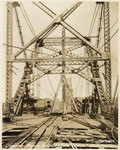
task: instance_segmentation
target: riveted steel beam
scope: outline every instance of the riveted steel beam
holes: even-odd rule
[[[104,2],[104,41],[105,45],[104,46],[104,50],[105,52],[110,54],[110,17],[109,6],[109,2]],[[110,60],[106,60],[105,63],[105,88],[106,98],[109,103],[111,100],[112,95],[111,92],[111,60],[109,59]]]
[[[6,56],[7,54],[6,58],[7,62],[6,63],[6,102],[12,102],[12,62],[10,61],[8,61],[8,57],[7,57],[8,55],[11,56],[13,52],[13,51],[12,47],[6,46]],[[8,45],[12,45],[13,41],[13,7],[11,2],[7,2],[7,29],[6,34],[7,34],[6,38],[6,42]]]

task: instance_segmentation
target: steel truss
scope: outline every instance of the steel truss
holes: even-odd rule
[[[7,6],[7,25],[6,34],[7,32],[6,38],[6,42],[8,45],[12,45],[13,41],[13,8],[12,3],[9,3],[8,1]],[[8,57],[5,59],[7,60],[6,67],[6,100],[8,103],[12,102],[12,62],[10,61],[8,61]],[[12,47],[7,46],[6,48],[6,52],[7,56],[10,55],[12,55],[13,52]]]
[[[69,25],[65,20],[70,14],[82,4],[81,2],[78,2],[69,9],[68,9],[59,15],[58,16],[52,11],[46,7],[45,10],[42,8],[51,18],[55,18],[43,31],[38,34],[33,38],[25,45],[23,40],[22,33],[16,7],[16,2],[8,2],[7,5],[7,62],[7,79],[6,90],[7,88],[6,99],[8,103],[12,101],[11,93],[12,79],[11,80],[12,74],[12,63],[16,62],[19,63],[27,63],[24,69],[24,73],[21,80],[15,95],[14,97],[15,111],[14,111],[16,115],[20,114],[21,106],[25,96],[28,92],[28,85],[47,74],[63,74],[65,71],[64,78],[65,78],[65,74],[76,74],[82,77],[92,83],[95,84],[100,101],[106,101],[106,97],[104,91],[101,78],[100,80],[98,61],[105,61],[106,88],[107,92],[107,100],[111,100],[111,81],[110,58],[110,43],[109,12],[109,3],[104,2],[104,17],[105,27],[104,25],[105,31],[105,52],[103,53],[96,47],[91,44],[90,37],[85,37]],[[15,7],[16,17],[20,35],[21,41],[23,48],[19,49],[14,55],[12,52],[12,47],[8,45],[12,45],[12,22],[13,18],[12,15],[13,7]],[[65,29],[72,33],[75,37],[64,37],[64,39],[59,37],[53,37],[49,38],[48,35],[56,29],[60,25],[62,25],[64,29]],[[73,54],[72,51],[73,51],[82,47],[87,48],[88,56],[84,57]],[[43,57],[38,57],[39,50],[42,47],[55,53],[53,53]],[[28,47],[33,44],[35,44],[35,47],[31,54],[29,58],[26,57],[26,52]],[[93,78],[90,77],[83,72],[83,71],[87,66],[91,66],[91,71]],[[33,68],[39,69],[40,73],[37,77],[32,78]],[[81,69],[76,69],[71,66],[74,65],[82,65]],[[24,52],[25,58],[18,58],[19,55]],[[62,50],[58,49],[53,46],[62,46]],[[40,4],[33,2],[37,7],[41,8]],[[42,66],[51,66],[46,69],[42,68]],[[63,84],[68,86],[65,79]],[[21,7],[19,3],[17,3],[17,7]],[[69,48],[65,48],[65,46],[70,46]],[[57,68],[62,67],[62,70]],[[74,104],[74,100],[72,98],[73,102]]]
[[[105,45],[104,47],[104,51],[110,53],[110,16],[109,7],[109,3],[107,2],[105,2],[104,7],[104,27],[105,25],[104,30],[104,41]],[[107,102],[111,102],[111,95],[112,97],[111,92],[111,60],[109,59],[110,60],[106,60],[105,63],[105,78],[106,76],[105,84],[105,88],[106,86],[105,90],[106,94]]]

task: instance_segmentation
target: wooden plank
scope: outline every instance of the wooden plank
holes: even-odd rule
[[[107,149],[111,148],[118,149],[118,145],[114,144],[88,144],[82,143],[84,144],[80,143],[74,143],[74,144],[76,147],[80,147],[84,148],[82,147],[87,148],[85,147],[94,148],[98,148],[100,147],[109,148]],[[60,143],[56,142],[52,145],[55,147],[69,147],[70,146],[69,143]]]

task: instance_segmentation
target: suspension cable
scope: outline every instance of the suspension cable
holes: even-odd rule
[[[111,40],[116,34],[119,30],[118,28],[117,31],[111,36],[109,40]],[[99,50],[99,52],[102,48],[106,43],[104,43]]]
[[[110,28],[111,29],[115,26],[119,19],[117,19]],[[111,36],[110,40],[113,38],[118,31],[119,29]],[[100,42],[104,37],[104,36],[98,41]],[[100,52],[101,48],[105,45],[102,45],[102,46],[99,50]],[[83,70],[88,66],[86,66],[81,70]],[[93,56],[97,54],[95,52],[95,54]],[[113,59],[113,56],[112,57]],[[115,59],[115,58],[114,57],[114,59]]]
[[[97,6],[96,4],[95,8],[92,19],[90,26],[90,30],[89,31],[88,36],[90,36],[92,26],[95,15]]]
[[[116,31],[109,39],[110,40],[116,35],[119,30],[118,28]],[[103,47],[106,43],[104,43],[98,51],[99,52]],[[94,53],[92,56],[96,55],[98,53]]]
[[[41,52],[37,52],[30,49],[26,49],[26,51],[35,52],[33,53],[43,54],[48,56],[49,54]],[[20,47],[7,44],[2,43],[4,44],[3,45],[10,47],[18,48],[19,49],[24,49]]]
[[[34,36],[34,35],[30,26],[28,22],[22,9],[21,10],[21,6],[20,9],[23,15],[28,26],[33,36]]]
[[[98,29],[97,42],[96,41],[97,49],[99,47],[100,39],[100,35],[102,27],[102,21],[103,17],[102,19],[103,15],[103,4],[102,4],[100,13],[99,22]]]
[[[20,5],[20,9],[23,15],[28,26],[33,36],[35,36],[35,34],[32,28],[31,27],[29,22],[26,17],[25,13],[22,9]]]
[[[20,3],[21,5],[25,14],[28,21],[30,25],[33,32],[34,36],[36,35],[35,31],[32,25],[28,16],[22,3],[21,1]]]
[[[119,20],[120,19],[117,19],[114,24],[110,27],[110,30],[114,27]],[[102,38],[98,41],[100,42],[104,37],[103,35]]]
[[[97,10],[95,14],[95,16],[93,13],[94,18],[92,22],[93,22],[91,26],[90,33],[89,31],[89,36],[90,36],[93,30],[93,28],[95,24],[96,19],[98,14],[99,8],[101,6],[98,6]]]
[[[54,12],[41,2],[38,2],[41,4],[46,8],[52,13],[55,15],[56,15]]]
[[[92,33],[95,23],[98,13],[100,7],[99,5],[95,16],[94,22],[92,27],[91,32]]]
[[[112,25],[110,29],[112,29],[119,20],[118,18],[113,25]]]

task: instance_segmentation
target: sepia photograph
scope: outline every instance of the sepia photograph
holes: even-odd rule
[[[1,149],[78,149],[83,150],[92,149],[111,150],[109,149],[118,150],[118,126],[119,122],[118,115],[119,84],[118,80],[119,76],[118,63],[119,54],[118,50],[119,30],[119,1],[90,1],[68,0],[53,0],[27,1],[6,1],[2,0],[0,8],[1,12],[0,16],[1,20],[0,27],[1,31],[0,44],[0,63],[1,67],[0,74],[1,82],[0,80],[1,118]]]

